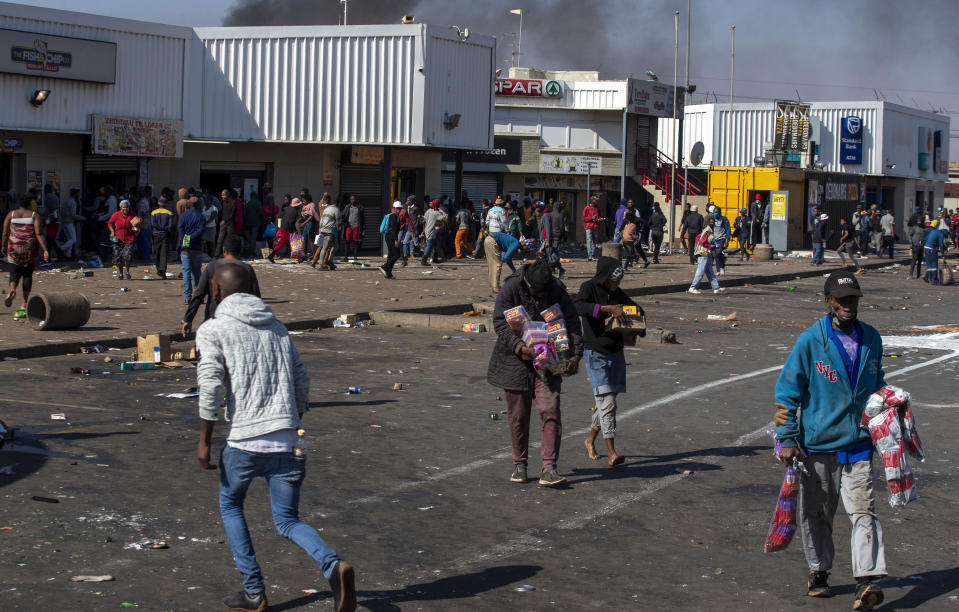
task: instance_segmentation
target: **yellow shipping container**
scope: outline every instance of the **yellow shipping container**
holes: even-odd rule
[[[802,241],[804,206],[804,173],[802,169],[771,167],[726,167],[710,166],[708,174],[707,202],[718,205],[732,225],[743,207],[747,209],[757,194],[768,204],[771,191],[788,191],[787,230],[787,249],[797,249],[801,247]]]

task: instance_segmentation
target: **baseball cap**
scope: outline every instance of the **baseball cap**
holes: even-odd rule
[[[503,197],[497,196],[494,201],[494,204],[500,204],[504,203]]]
[[[393,208],[403,208],[403,204],[399,201],[398,200],[393,202]]]
[[[840,270],[829,275],[824,284],[824,293],[826,297],[834,297],[839,298],[851,296],[863,296],[862,292],[858,282],[852,270]]]
[[[820,220],[827,220],[829,219],[829,215],[824,213],[820,215]]]

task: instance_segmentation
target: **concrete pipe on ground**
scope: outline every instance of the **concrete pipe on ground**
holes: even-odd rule
[[[30,322],[37,330],[66,330],[81,327],[88,322],[90,315],[90,304],[88,300],[83,294],[70,292],[35,294],[31,296],[27,305],[27,315]]]

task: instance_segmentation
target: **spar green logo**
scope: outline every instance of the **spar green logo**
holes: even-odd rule
[[[549,97],[559,97],[562,92],[562,88],[558,81],[553,80],[549,80],[545,85],[544,90],[545,95]]]

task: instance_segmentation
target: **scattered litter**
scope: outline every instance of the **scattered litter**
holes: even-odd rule
[[[683,475],[688,475],[686,476],[693,474],[693,471],[691,470],[684,470],[683,473]]]
[[[128,543],[124,545],[124,549],[139,550],[146,550],[150,549],[157,550],[170,548],[165,541],[155,540],[144,538],[137,542]]]
[[[157,363],[153,361],[125,361],[121,363],[121,371],[140,370],[148,370],[156,368]]]
[[[5,361],[17,361],[18,359],[19,358],[13,357],[8,357],[10,356],[2,358]]]
[[[125,287],[120,287],[120,292],[129,292],[129,288]]]
[[[11,526],[2,526],[4,527],[0,527],[0,531],[12,531],[14,528]]]
[[[384,426],[376,424],[372,424],[368,427],[375,429],[379,429],[383,427]]]
[[[734,312],[726,316],[720,315],[710,314],[707,316],[707,320],[726,321],[738,321],[737,314]]]
[[[405,383],[394,383],[393,387],[391,388],[395,391],[399,391],[406,390],[407,386]]]
[[[59,499],[40,496],[32,496],[32,500],[41,502],[50,503],[54,504],[59,503]]]
[[[675,332],[667,330],[661,330],[660,343],[663,344],[677,344],[677,338]]]
[[[462,327],[462,332],[473,333],[479,333],[486,332],[486,328],[485,324],[465,323]]]
[[[498,413],[494,411],[490,411],[488,414],[490,420],[493,421],[498,421],[499,419],[499,413]]]
[[[348,393],[351,394],[357,394],[362,393],[362,392],[361,388],[352,386],[348,388]]]
[[[157,394],[156,397],[163,397],[177,399],[185,399],[189,398],[198,397],[199,395],[198,391],[194,392],[182,392],[161,394]]]
[[[15,473],[12,465],[6,465],[1,467],[0,468],[0,474],[10,475],[14,475]]]
[[[755,285],[751,283],[745,283],[744,286],[746,288],[755,288]]]
[[[513,589],[516,591],[520,592],[524,592],[535,591],[536,589],[534,586],[526,584],[522,585],[518,585]]]
[[[426,511],[429,510],[434,509],[434,506],[430,505],[431,506],[421,507],[417,508],[422,511]]]
[[[79,575],[71,577],[71,582],[101,582],[114,581],[115,577],[112,575]]]
[[[74,374],[79,374],[88,375],[92,372],[88,369],[86,369],[78,367],[73,367],[69,370]]]
[[[339,319],[337,319],[333,321],[332,327],[337,328],[348,328],[352,327],[352,325]]]
[[[67,416],[63,413],[54,413],[50,415],[50,420],[60,420],[65,421],[67,420]]]
[[[131,608],[138,607],[138,604],[134,603],[127,602],[123,602],[119,605],[123,608]]]
[[[319,592],[317,589],[307,588],[309,589],[301,589],[301,592],[305,594],[315,594]]]

